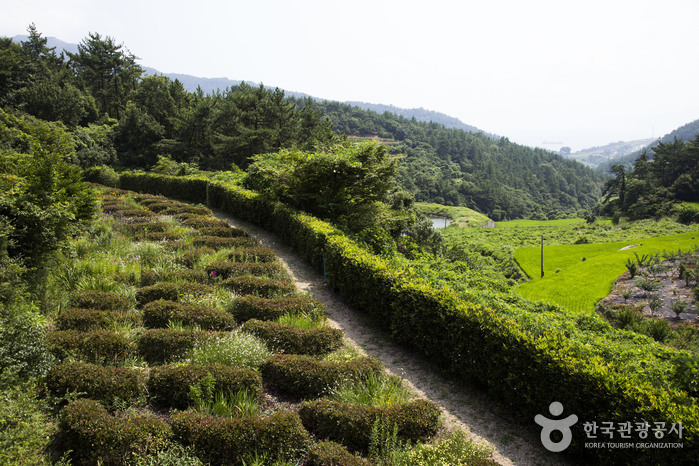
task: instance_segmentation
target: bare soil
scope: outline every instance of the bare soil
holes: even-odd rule
[[[363,352],[381,361],[390,372],[401,377],[419,395],[440,404],[447,427],[464,428],[475,441],[486,443],[494,449],[493,460],[502,465],[561,465],[574,463],[544,449],[540,441],[538,428],[532,420],[528,423],[516,418],[507,407],[477,388],[454,382],[436,371],[430,361],[416,355],[392,342],[389,337],[369,322],[365,316],[345,304],[338,295],[325,284],[322,274],[316,271],[299,257],[293,250],[275,235],[247,222],[232,217],[224,213],[215,211],[216,216],[227,220],[234,226],[242,228],[261,241],[263,245],[273,249],[285,265],[294,279],[299,290],[307,291],[316,299],[324,303],[329,317],[330,325],[343,331],[351,344],[356,346]]]

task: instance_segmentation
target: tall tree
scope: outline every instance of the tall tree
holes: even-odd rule
[[[76,74],[80,83],[93,94],[98,104],[101,113],[117,119],[121,118],[125,108],[129,93],[136,88],[143,71],[141,67],[136,63],[137,58],[129,50],[124,50],[123,45],[117,45],[112,37],[107,36],[103,39],[99,33],[90,33],[78,46],[78,53],[69,53],[70,63]]]

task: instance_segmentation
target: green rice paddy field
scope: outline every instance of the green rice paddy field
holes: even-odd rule
[[[565,307],[572,311],[584,313],[593,311],[596,303],[608,295],[614,282],[626,269],[625,264],[628,258],[635,258],[635,254],[639,255],[692,249],[699,244],[699,232],[693,231],[685,233],[639,240],[610,243],[580,244],[544,246],[544,277],[541,279],[541,247],[524,247],[516,249],[514,257],[524,271],[533,280],[520,284],[517,289],[522,296],[530,300],[552,302]],[[634,245],[638,246],[628,249],[623,248]]]

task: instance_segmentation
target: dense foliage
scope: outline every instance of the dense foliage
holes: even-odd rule
[[[629,217],[635,219],[664,216],[672,212],[673,204],[681,201],[690,202],[699,201],[699,137],[686,143],[676,138],[672,143],[659,142],[653,149],[654,153],[652,160],[645,152],[634,162],[633,169],[629,172],[621,165],[615,165],[611,168],[616,177],[605,184],[602,212],[613,215]],[[697,220],[690,217],[689,222]]]
[[[388,112],[380,114],[335,102],[316,103],[315,107],[329,117],[338,132],[350,135],[386,138],[392,153],[401,155],[399,177],[401,184],[412,193],[418,201],[426,201],[449,205],[463,205],[485,213],[496,220],[527,217],[554,218],[561,212],[572,212],[593,206],[598,198],[602,177],[577,162],[567,160],[552,152],[527,147],[512,143],[505,138],[493,139],[488,135],[447,128],[435,123],[426,123],[404,118]]]

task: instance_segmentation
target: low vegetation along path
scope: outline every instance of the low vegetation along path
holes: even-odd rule
[[[557,455],[547,452],[542,446],[535,430],[510,416],[499,403],[476,389],[452,382],[434,371],[430,362],[394,344],[385,333],[369,324],[364,317],[343,302],[338,295],[324,283],[323,276],[294,253],[292,249],[275,235],[252,224],[215,210],[216,216],[227,221],[234,226],[245,229],[248,233],[260,240],[264,246],[273,249],[292,275],[299,290],[306,291],[325,305],[331,325],[342,330],[348,338],[364,352],[381,361],[390,372],[403,378],[420,395],[440,404],[447,423],[466,429],[474,440],[487,443],[495,448],[493,459],[503,465],[543,465],[570,464]]]

